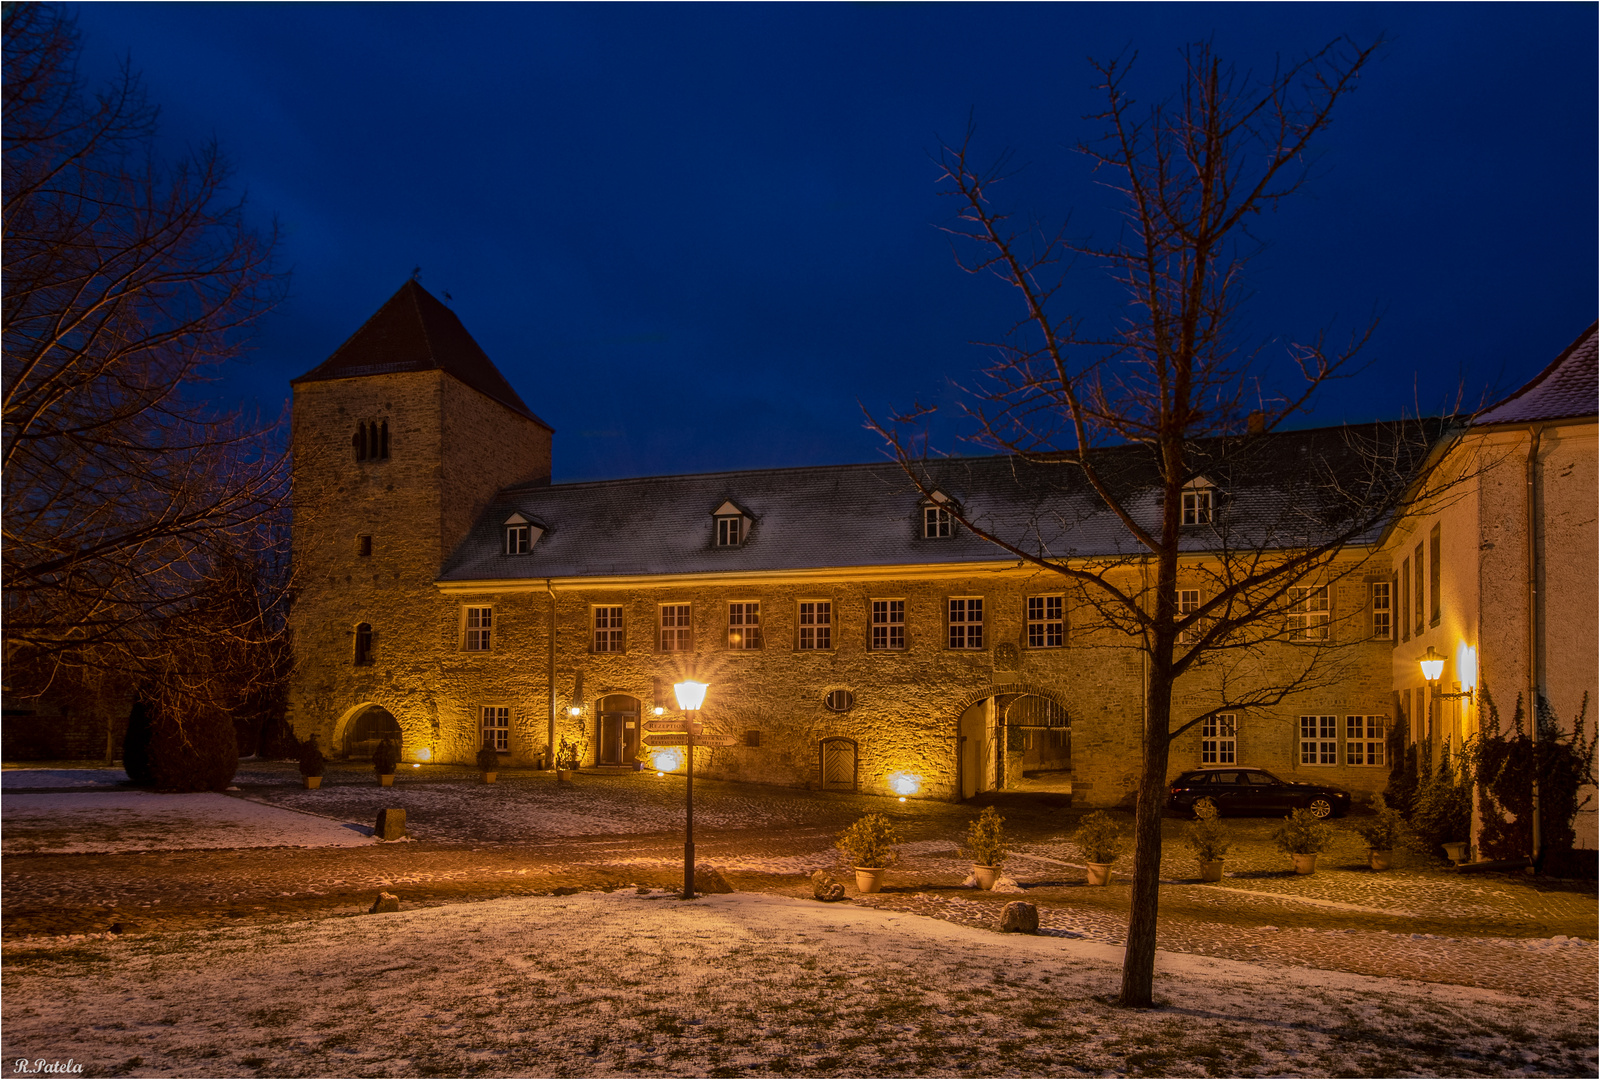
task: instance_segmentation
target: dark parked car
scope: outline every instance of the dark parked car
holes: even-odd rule
[[[1284,781],[1261,769],[1235,766],[1192,770],[1177,777],[1170,786],[1169,808],[1179,812],[1192,813],[1194,803],[1203,798],[1210,798],[1222,814],[1284,814],[1296,808],[1308,808],[1319,818],[1343,815],[1350,807],[1351,793],[1339,788],[1320,784]]]

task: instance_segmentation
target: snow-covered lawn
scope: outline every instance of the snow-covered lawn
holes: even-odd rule
[[[1499,993],[1303,969],[1162,955],[1157,983],[1163,1009],[1131,1013],[1105,1003],[1117,989],[1120,949],[1059,936],[1019,937],[861,907],[742,893],[684,901],[631,891],[515,899],[323,921],[139,936],[19,941],[4,949],[4,1059],[75,1060],[90,1075],[1023,1075],[1596,1075],[1595,999],[1550,993],[1533,1001]]]
[[[164,794],[130,790],[45,793],[12,790],[0,798],[3,832],[0,848],[6,855],[40,852],[73,853],[222,848],[358,846],[376,843],[369,828],[215,793]]]
[[[80,768],[76,769],[40,768],[7,768],[0,772],[0,788],[7,792],[19,790],[60,788],[113,788],[127,781],[127,774],[120,768]]]

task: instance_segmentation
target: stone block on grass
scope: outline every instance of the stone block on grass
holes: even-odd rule
[[[1035,904],[1022,901],[1014,901],[1006,904],[1002,911],[1001,918],[997,930],[1003,933],[1016,933],[1037,934],[1039,925],[1038,913]]]
[[[369,909],[369,913],[396,912],[400,910],[399,898],[395,895],[387,892],[380,892],[377,898]]]
[[[406,811],[402,809],[391,809],[382,809],[378,812],[375,829],[375,834],[379,840],[398,840],[406,837]]]

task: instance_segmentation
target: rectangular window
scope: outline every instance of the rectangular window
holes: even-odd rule
[[[757,649],[761,648],[760,606],[759,602],[734,602],[729,604],[729,647],[733,649]]]
[[[1429,542],[1429,558],[1430,626],[1438,626],[1441,620],[1442,607],[1441,588],[1441,539],[1440,526],[1435,524],[1430,531]]]
[[[1411,582],[1410,559],[1403,560],[1400,575],[1400,580],[1398,600],[1400,624],[1400,641],[1410,641],[1410,606]]]
[[[506,528],[506,555],[518,555],[527,554],[530,549],[530,530],[528,525],[513,525]]]
[[[1182,496],[1182,523],[1187,526],[1207,524],[1213,520],[1213,492],[1209,489],[1197,489],[1184,492]]]
[[[716,547],[736,547],[741,545],[743,541],[743,525],[744,521],[743,517],[725,516],[716,519]]]
[[[498,706],[483,706],[481,710],[481,722],[483,742],[499,752],[509,752],[509,708]]]
[[[1300,764],[1315,766],[1338,766],[1337,717],[1331,715],[1300,716]]]
[[[488,651],[491,647],[492,607],[466,607],[465,612],[465,624],[464,649],[468,651]]]
[[[1031,596],[1027,598],[1027,640],[1029,648],[1060,648],[1064,642],[1064,597],[1057,595]]]
[[[1426,591],[1424,583],[1424,551],[1422,543],[1418,543],[1415,548],[1412,561],[1414,568],[1415,586],[1413,616],[1414,634],[1419,637],[1423,634],[1425,623],[1425,601]]]
[[[1201,752],[1200,759],[1202,765],[1229,765],[1237,763],[1237,727],[1236,714],[1222,713],[1202,721],[1201,734]]]
[[[1392,637],[1391,583],[1387,582],[1372,582],[1371,587],[1372,637],[1387,640]]]
[[[798,648],[804,650],[831,650],[831,601],[803,601],[799,603],[798,626]]]
[[[950,511],[940,506],[926,506],[924,511],[923,534],[924,538],[946,538],[953,535],[953,518]]]
[[[950,598],[948,602],[949,620],[949,647],[953,649],[983,649],[983,600],[979,598]]]
[[[1386,717],[1373,715],[1348,715],[1346,730],[1346,764],[1350,766],[1384,766],[1385,762]]]
[[[593,627],[592,650],[597,653],[624,651],[623,630],[623,606],[597,606],[592,609],[593,613]]]
[[[691,604],[667,604],[660,606],[660,650],[666,652],[685,652],[692,650]]]
[[[371,557],[373,553],[373,537],[368,534],[363,534],[358,537],[358,557]]]
[[[1326,640],[1328,636],[1329,608],[1327,587],[1295,587],[1290,589],[1290,603],[1289,628],[1291,640]]]
[[[1176,616],[1180,620],[1198,611],[1200,604],[1200,591],[1179,589],[1177,593]],[[1177,640],[1181,644],[1191,644],[1199,641],[1201,634],[1199,627],[1195,626],[1180,632]]]
[[[871,649],[876,650],[899,650],[905,648],[905,600],[872,600],[871,605]]]

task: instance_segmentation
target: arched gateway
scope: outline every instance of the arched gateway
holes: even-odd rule
[[[1013,684],[1000,693],[993,687],[970,696],[963,704],[957,718],[959,790],[962,800],[984,791],[1003,790],[1071,792],[1071,733],[1069,712],[1054,691],[1028,684]]]

